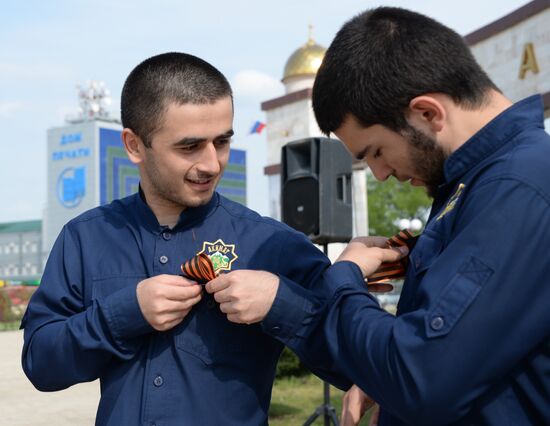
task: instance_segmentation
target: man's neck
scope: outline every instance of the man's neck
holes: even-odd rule
[[[499,92],[492,90],[488,95],[487,101],[482,107],[474,110],[469,110],[458,107],[455,109],[450,122],[450,129],[452,129],[447,147],[450,152],[455,151],[496,117],[513,104],[512,102]]]
[[[158,221],[161,226],[165,226],[172,228],[176,225],[184,208],[181,206],[156,196],[146,189],[142,187],[142,193],[148,206],[153,212]]]

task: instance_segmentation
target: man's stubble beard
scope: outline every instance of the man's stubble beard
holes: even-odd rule
[[[423,181],[426,185],[427,192],[430,197],[434,198],[438,188],[445,181],[444,170],[444,164],[448,156],[442,148],[437,143],[437,141],[409,125],[409,127],[403,131],[403,135],[407,140],[409,144],[409,157],[418,178]]]
[[[176,177],[165,180],[159,170],[158,163],[153,155],[147,155],[148,166],[145,172],[147,174],[150,185],[155,192],[157,198],[161,198],[183,209],[198,207],[206,204],[210,201],[219,182],[220,176],[216,177],[216,182],[208,197],[204,199],[192,199],[191,197],[185,198],[180,193],[181,188],[185,186],[185,177]]]

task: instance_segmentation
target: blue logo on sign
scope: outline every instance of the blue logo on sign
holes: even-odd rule
[[[62,171],[58,178],[57,185],[57,194],[59,202],[66,208],[73,208],[79,205],[85,194],[85,167],[77,167],[79,168],[70,167]]]

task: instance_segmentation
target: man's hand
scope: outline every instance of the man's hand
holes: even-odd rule
[[[408,249],[405,245],[397,248],[388,248],[387,243],[387,238],[383,237],[358,237],[351,240],[349,244],[340,255],[336,261],[350,261],[356,263],[360,268],[364,277],[367,277],[377,271],[380,266],[383,262],[391,262],[399,260],[408,254]]]
[[[200,285],[181,276],[164,274],[145,279],[139,283],[136,290],[139,305],[143,315],[150,325],[155,329],[159,331],[169,330],[179,324],[189,312],[192,307],[201,300],[201,295],[202,289]]]
[[[343,395],[342,407],[341,426],[357,426],[367,410],[373,406],[376,403],[358,387],[354,385]],[[376,425],[376,423],[371,423],[371,425]]]
[[[279,278],[275,275],[271,273],[263,271],[243,270],[237,270],[219,276],[207,284],[205,288],[209,293],[213,294],[215,299],[220,305],[221,311],[227,315],[228,320],[237,323],[242,323],[249,324],[258,322],[264,319],[271,307],[275,298],[279,284]]]

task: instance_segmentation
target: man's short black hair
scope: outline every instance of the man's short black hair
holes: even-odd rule
[[[129,128],[141,138],[145,146],[151,147],[151,138],[154,132],[161,126],[165,110],[171,103],[182,104],[209,104],[226,97],[232,97],[232,91],[229,83],[223,74],[209,63],[195,56],[183,53],[172,52],[158,55],[147,59],[134,68],[125,81],[121,97],[121,118],[123,127]]]
[[[489,89],[499,90],[475,60],[468,46],[459,34],[429,17],[401,8],[381,7],[364,12],[348,21],[337,34],[327,51],[314,83],[312,98],[315,115],[321,130],[327,134],[339,128],[350,113],[365,127],[376,124],[381,124],[395,131],[406,129],[405,111],[411,100],[417,96],[429,93],[444,93],[464,108],[473,109],[483,104]]]

